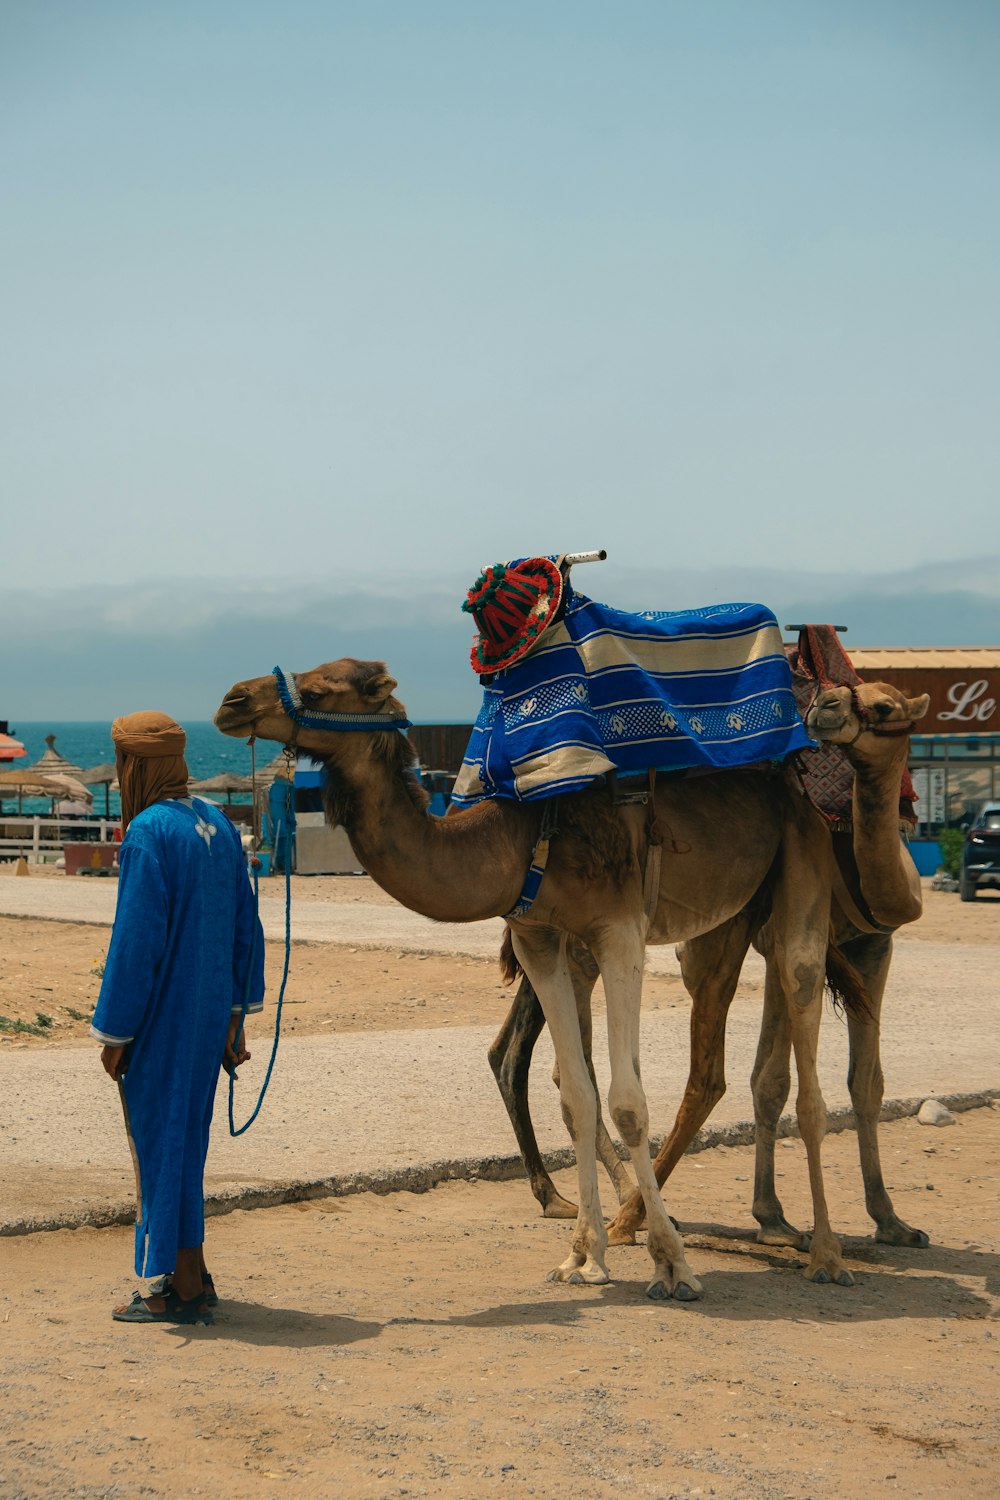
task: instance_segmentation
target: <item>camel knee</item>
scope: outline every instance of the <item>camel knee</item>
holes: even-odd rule
[[[853,1054],[849,1059],[847,1080],[849,1092],[853,1102],[860,1098],[866,1101],[876,1098],[881,1105],[884,1089],[884,1075],[879,1056],[860,1059]]]
[[[712,1112],[724,1096],[727,1090],[725,1078],[713,1077],[708,1082],[706,1087],[700,1092],[708,1113]]]
[[[509,1053],[506,1047],[495,1041],[488,1049],[488,1061],[496,1081],[501,1090],[509,1085],[510,1077]]]
[[[756,1114],[762,1118],[778,1118],[790,1093],[791,1075],[790,1070],[786,1067],[755,1073],[752,1079],[752,1092]]]
[[[488,1052],[488,1060],[500,1093],[505,1100],[516,1099],[526,1094],[530,1062],[506,1049],[491,1047]]]
[[[574,1144],[584,1141],[594,1142],[596,1138],[598,1119],[595,1095],[581,1092],[570,1095],[563,1089],[560,1094],[560,1105],[562,1118],[568,1133]]]
[[[609,1099],[609,1107],[612,1118],[622,1139],[630,1149],[637,1149],[648,1135],[648,1109],[644,1098],[639,1091],[630,1090],[620,1096],[612,1095]]]
[[[796,1118],[803,1139],[815,1138],[820,1140],[827,1132],[827,1111],[824,1099],[818,1090],[811,1090],[805,1093],[800,1092],[796,1104]]]

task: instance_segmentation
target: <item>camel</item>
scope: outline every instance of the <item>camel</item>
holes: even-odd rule
[[[861,975],[870,1004],[847,1007],[850,1055],[848,1082],[855,1114],[866,1203],[880,1243],[926,1247],[928,1235],[906,1224],[895,1212],[883,1180],[876,1134],[884,1087],[879,1048],[881,1003],[891,960],[893,930],[918,918],[922,907],[919,876],[899,836],[899,790],[912,728],[928,710],[928,696],[910,699],[887,684],[876,683],[820,690],[806,717],[807,727],[818,740],[842,744],[855,772],[852,833],[829,832],[834,860],[831,916],[834,945]],[[713,931],[691,938],[678,949],[683,978],[692,998],[690,1073],[675,1123],[654,1160],[655,1179],[662,1185],[725,1091],[724,1052],[726,1018],[751,940],[767,958],[763,1028],[752,1077],[756,1130],[756,1160],[753,1210],[761,1243],[804,1245],[806,1237],[787,1223],[775,1190],[774,1153],[777,1124],[788,1094],[790,1040],[778,976],[774,973],[770,926],[759,903]],[[547,1217],[572,1217],[577,1209],[557,1192],[541,1160],[527,1108],[527,1081],[532,1049],[544,1017],[524,979],[490,1052],[490,1061],[518,1139],[533,1192]],[[614,1180],[621,1206],[608,1234],[612,1243],[632,1243],[642,1220],[642,1202],[600,1123],[598,1149]],[[591,956],[576,944],[570,954],[584,1034],[589,1035],[589,1004],[599,969]]]
[[[638,1021],[645,944],[691,940],[740,915],[762,887],[768,886],[775,981],[783,995],[799,1079],[797,1116],[808,1159],[815,1222],[806,1274],[817,1280],[849,1280],[824,1197],[820,1151],[826,1116],[816,1072],[816,1050],[828,940],[832,855],[826,831],[787,767],[753,774],[730,771],[657,786],[649,810],[633,802],[617,806],[608,782],[557,798],[559,823],[544,878],[530,913],[509,922],[514,954],[538,996],[558,1059],[562,1114],[577,1153],[579,1208],[570,1253],[550,1275],[560,1283],[605,1284],[607,1232],[600,1206],[596,1165],[597,1094],[590,1075],[567,952],[573,939],[585,945],[600,968],[605,988],[611,1076],[607,1107],[632,1160],[642,1198],[654,1275],[646,1290],[652,1299],[694,1300],[702,1291],[655,1181],[648,1143],[648,1110],[639,1075]],[[327,821],[343,826],[371,878],[403,905],[438,921],[470,921],[511,913],[519,896],[550,803],[489,799],[440,820],[429,816],[426,797],[412,773],[413,750],[394,726],[408,722],[385,664],[345,658],[287,678],[280,672],[236,684],[216,711],[215,724],[225,735],[258,737],[304,748],[325,764]],[[650,813],[688,857],[662,860],[658,885],[643,898]]]

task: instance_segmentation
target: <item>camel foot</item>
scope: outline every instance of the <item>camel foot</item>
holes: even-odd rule
[[[850,1271],[842,1266],[830,1268],[824,1265],[820,1265],[814,1268],[807,1266],[803,1273],[804,1277],[814,1284],[821,1285],[835,1284],[844,1287],[851,1287],[855,1285],[855,1279]]]
[[[556,1194],[543,1203],[543,1216],[547,1219],[576,1219],[578,1214],[577,1206],[560,1195]]]
[[[667,1278],[657,1277],[646,1287],[646,1295],[650,1300],[657,1301],[676,1300],[682,1302],[691,1302],[701,1299],[703,1292],[700,1284],[694,1277],[689,1280],[679,1280],[672,1286]]]
[[[548,1274],[547,1281],[570,1285],[601,1285],[609,1283],[610,1277],[605,1267],[589,1255],[581,1264],[576,1263],[575,1257],[569,1262],[564,1263]]]
[[[608,1243],[618,1245],[636,1245],[636,1233],[645,1227],[645,1215],[641,1214],[636,1218],[620,1215],[608,1225]],[[679,1230],[679,1223],[673,1215],[668,1215],[670,1222],[675,1230]]]
[[[875,1235],[876,1242],[895,1246],[918,1248],[927,1248],[930,1243],[929,1236],[923,1231],[913,1228],[899,1219],[878,1228]]]
[[[851,1287],[855,1285],[855,1277],[844,1267],[832,1274],[826,1268],[821,1266],[812,1272],[807,1268],[803,1273],[806,1279],[817,1285],[825,1285],[834,1284],[844,1287]]]
[[[613,1245],[636,1245],[636,1231],[626,1225],[619,1227],[614,1221],[608,1228],[608,1244]]]
[[[767,1245],[788,1246],[801,1251],[809,1251],[811,1242],[811,1235],[797,1229],[782,1218],[761,1222],[756,1238],[758,1243]]]

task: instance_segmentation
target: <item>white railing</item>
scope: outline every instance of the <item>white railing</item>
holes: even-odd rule
[[[0,855],[24,855],[30,863],[44,863],[47,855],[61,856],[65,844],[72,842],[96,842],[104,844],[112,841],[114,831],[119,825],[119,818],[61,818],[53,816],[0,814]],[[86,829],[83,839],[79,835]]]

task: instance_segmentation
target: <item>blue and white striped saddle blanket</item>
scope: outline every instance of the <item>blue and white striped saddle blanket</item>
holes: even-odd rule
[[[695,768],[731,768],[765,760],[780,760],[811,745],[796,707],[789,668],[775,616],[760,603],[725,603],[685,612],[651,611],[631,615],[591,600],[567,587],[565,611],[526,659],[496,676],[484,690],[483,701],[452,796],[452,805],[461,809],[489,796],[528,801],[579,790],[613,770],[623,776]]]

